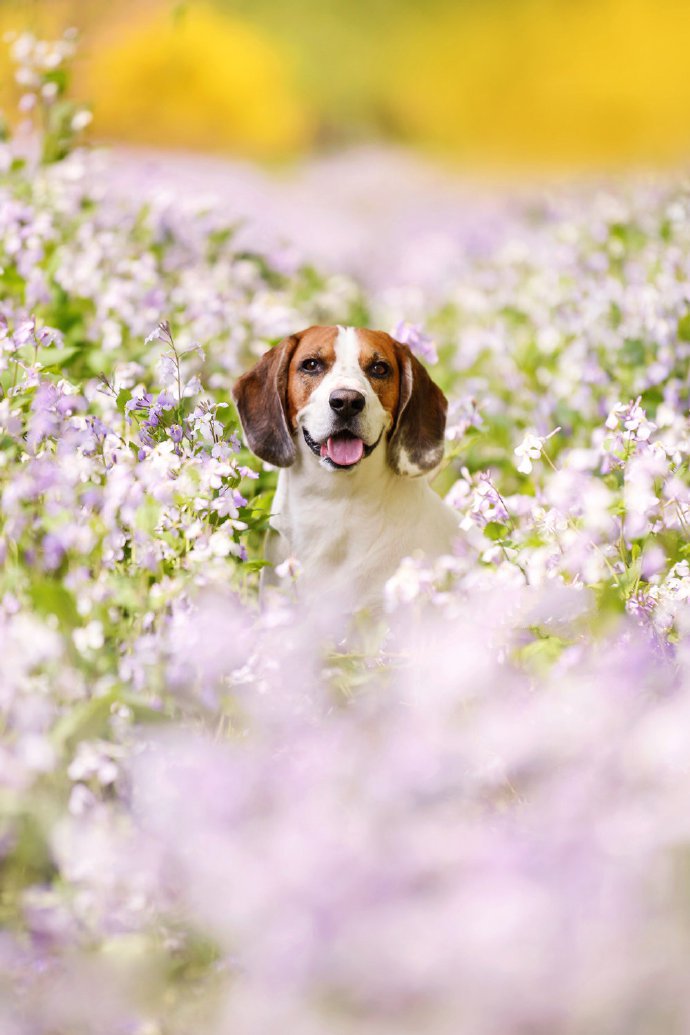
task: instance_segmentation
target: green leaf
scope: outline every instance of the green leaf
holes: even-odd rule
[[[135,527],[138,529],[151,535],[155,533],[160,518],[161,510],[161,506],[152,497],[147,497],[138,508],[135,518]]]
[[[112,691],[100,697],[95,697],[73,707],[58,721],[53,730],[51,736],[58,749],[71,751],[82,740],[102,737],[107,729],[113,704],[119,699],[116,691]]]
[[[59,348],[54,346],[48,348],[40,349],[38,353],[38,360],[42,365],[46,371],[54,371],[58,372],[64,368],[68,367],[72,358],[76,355],[78,355],[80,350],[75,346]]]
[[[567,645],[567,641],[555,636],[538,637],[519,651],[517,655],[528,668],[538,674],[544,674],[560,656],[563,650]]]
[[[124,705],[130,708],[134,715],[135,721],[142,723],[156,723],[169,721],[167,715],[147,705],[131,695],[116,690],[112,690],[102,696],[94,697],[71,708],[57,723],[53,729],[51,737],[56,747],[61,751],[73,751],[76,745],[83,740],[105,737],[108,733],[110,720],[114,705]]]
[[[503,523],[492,521],[493,522],[488,522],[483,531],[485,536],[492,541],[503,540],[508,532],[508,526]]]
[[[242,570],[250,572],[255,572],[267,567],[271,567],[271,562],[264,560],[255,559],[244,562],[243,561]]]
[[[118,392],[116,403],[118,411],[124,415],[126,403],[130,401],[132,397],[132,393],[130,389],[123,389]]]
[[[639,366],[646,362],[646,350],[644,342],[639,339],[626,339],[620,351],[620,360],[623,365],[628,366]]]
[[[55,615],[58,619],[62,627],[73,628],[79,624],[80,620],[75,601],[71,593],[58,581],[47,578],[41,578],[33,581],[29,593],[34,610],[42,616]]]

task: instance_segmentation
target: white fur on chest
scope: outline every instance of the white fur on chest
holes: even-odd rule
[[[389,469],[383,449],[376,451],[367,464],[351,472],[324,477],[300,457],[292,468],[280,471],[271,524],[280,535],[279,553],[283,556],[295,556],[300,563],[308,592],[337,594],[350,600],[355,607],[370,604],[379,598],[386,580],[395,572],[402,558],[420,550],[431,557],[450,551],[457,529],[457,516],[434,492],[424,478],[400,477]]]

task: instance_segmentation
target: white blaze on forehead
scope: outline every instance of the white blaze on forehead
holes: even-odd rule
[[[351,379],[357,382],[359,387],[367,382],[359,362],[361,345],[358,333],[356,328],[338,326],[338,333],[335,343],[335,361],[329,375],[343,387],[347,387],[345,381]]]

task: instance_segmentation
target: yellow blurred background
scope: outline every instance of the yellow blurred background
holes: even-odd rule
[[[690,157],[690,3],[686,0],[424,0],[234,0],[119,0],[0,0],[0,28],[52,33],[75,24],[83,35],[74,91],[94,108],[93,135],[96,139],[279,160],[319,149],[373,139],[391,140],[438,154],[464,167],[563,170],[678,163]],[[9,103],[9,66],[5,52],[0,61],[3,107]]]

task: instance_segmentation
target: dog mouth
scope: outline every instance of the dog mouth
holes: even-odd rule
[[[341,432],[328,438],[320,447],[320,455],[327,458],[338,467],[352,467],[361,460],[364,454],[364,443],[362,439],[355,436],[348,432]]]
[[[303,427],[303,436],[310,449],[331,468],[338,469],[352,469],[364,458],[370,455],[379,443],[381,436],[371,445],[367,445],[360,437],[347,430],[336,432],[320,443],[314,440]]]

